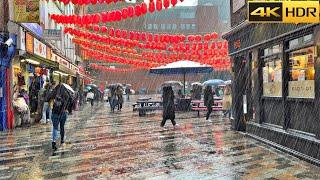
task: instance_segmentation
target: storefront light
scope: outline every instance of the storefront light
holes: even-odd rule
[[[30,64],[37,65],[41,64],[37,61],[30,59],[24,59],[20,61],[22,62],[26,62]]]

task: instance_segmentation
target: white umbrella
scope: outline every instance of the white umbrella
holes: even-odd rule
[[[62,84],[65,88],[71,92],[72,92],[72,94],[76,93],[74,91],[68,84],[62,83]]]
[[[205,64],[199,64],[201,63],[186,60],[182,60],[182,61],[173,62],[166,65],[155,68],[150,69],[150,73],[159,74],[183,74],[184,80],[183,84],[184,86],[184,95],[185,93],[185,78],[186,74],[206,73],[209,73],[213,71],[213,70],[212,66]]]

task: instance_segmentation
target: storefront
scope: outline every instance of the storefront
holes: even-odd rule
[[[38,78],[41,83],[41,88],[47,82],[52,82],[52,74],[54,70],[58,68],[58,63],[51,61],[51,48],[36,38],[30,33],[25,30],[20,26],[19,41],[19,50],[13,61],[13,84],[18,86],[28,91],[31,81]]]
[[[320,44],[320,25],[316,24],[307,25],[261,24],[254,24],[244,23],[223,36],[229,41],[229,51],[232,61],[232,68],[234,76],[233,93],[233,99],[234,119],[232,122],[233,129],[238,130],[247,131],[248,135],[272,145],[278,148],[289,151],[293,154],[315,163],[320,163],[320,155],[317,151],[320,147],[320,109],[320,60],[319,56]]]

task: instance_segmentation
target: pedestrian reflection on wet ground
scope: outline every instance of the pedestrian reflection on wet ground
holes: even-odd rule
[[[100,103],[99,106],[94,106],[91,114],[89,104],[69,116],[66,126],[66,145],[52,154],[50,141],[51,131],[50,124],[44,125],[34,125],[27,129],[16,129],[12,131],[0,133],[0,174],[2,179],[126,179],[130,178],[137,179],[274,179],[320,179],[320,168],[286,154],[257,141],[247,137],[243,134],[230,130],[230,121],[217,114],[211,116],[212,122],[207,122],[202,118],[198,118],[194,112],[182,113],[176,112],[176,121],[181,125],[175,129],[171,126],[166,130],[159,127],[162,117],[161,112],[139,118],[138,113],[132,111],[132,105],[125,102],[123,112],[110,113],[109,103]]]

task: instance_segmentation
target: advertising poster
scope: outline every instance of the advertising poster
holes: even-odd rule
[[[38,40],[34,38],[34,54],[38,55],[44,58],[45,58],[47,57],[46,52],[47,52],[46,47],[46,45]]]
[[[28,23],[39,23],[40,21],[39,2],[39,0],[13,0],[14,2],[14,20],[15,22]]]

